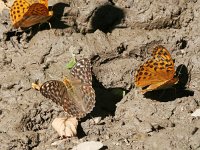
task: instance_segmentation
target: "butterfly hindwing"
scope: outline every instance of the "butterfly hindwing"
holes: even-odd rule
[[[25,1],[26,0],[21,0],[20,2],[16,0],[15,0],[10,10],[10,15],[13,22],[13,24],[15,24],[20,21],[23,17],[23,15],[27,12],[29,7],[30,7],[30,4]]]
[[[46,6],[42,4],[38,3],[36,3],[32,4],[29,8],[29,10],[23,15],[26,16],[48,16],[48,12],[49,12]]]

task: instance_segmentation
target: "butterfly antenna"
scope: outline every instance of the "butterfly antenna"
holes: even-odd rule
[[[94,119],[92,115],[90,113],[89,115],[93,121],[94,123],[95,124],[96,124]]]
[[[178,78],[181,73],[181,71],[183,67],[183,66],[182,64],[176,76],[177,76]]]
[[[48,21],[49,28],[52,29],[52,26],[50,22]]]
[[[15,48],[15,46],[19,49],[20,49],[18,44],[15,43],[12,38],[10,40],[14,48]],[[21,54],[20,53],[20,55],[21,55]]]
[[[132,84],[133,82],[134,70],[134,69],[131,69],[130,76],[131,87],[134,85]]]
[[[76,54],[75,56],[73,49],[69,49],[70,54],[71,54],[73,59],[77,62],[76,57],[75,58]]]
[[[193,64],[189,70],[188,75],[188,84],[189,82],[188,87],[189,89],[189,86],[191,79],[191,73],[194,66]],[[191,57],[188,62],[187,67],[188,68],[191,63]]]
[[[189,88],[191,80],[191,72],[193,68],[193,65],[192,67],[188,73],[188,88]]]
[[[134,69],[132,67],[130,74],[130,77],[132,81],[132,77],[134,74]]]
[[[164,90],[160,93],[159,98],[160,99],[165,95],[166,91],[167,90]]]

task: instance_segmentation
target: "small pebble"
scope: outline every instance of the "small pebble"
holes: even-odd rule
[[[200,116],[200,109],[196,109],[191,115],[191,116],[196,117]]]
[[[104,145],[100,142],[92,141],[87,141],[89,142],[85,142],[81,143],[74,147],[73,148],[72,150],[100,150],[103,146]]]
[[[101,121],[101,117],[96,117],[93,119],[95,124],[97,124]]]

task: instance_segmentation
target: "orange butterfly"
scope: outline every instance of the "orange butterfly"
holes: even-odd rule
[[[22,28],[26,28],[34,25],[39,23],[43,23],[47,21],[52,17],[53,13],[53,11],[49,11],[48,8],[48,0],[15,0],[13,4],[10,9],[10,14],[13,24],[14,27],[17,28],[21,27]]]
[[[178,83],[179,80],[178,77],[173,77],[175,76],[175,72],[174,63],[169,52],[168,51],[165,47],[159,45],[155,47],[152,54],[153,58],[149,59],[142,65],[140,67],[137,71],[135,75],[135,86],[137,87],[141,87],[142,89],[142,91],[141,91],[143,94],[149,91],[157,90],[162,89],[168,88],[172,86],[177,83]]]

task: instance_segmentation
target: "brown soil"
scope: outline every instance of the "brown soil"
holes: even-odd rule
[[[190,0],[164,1],[150,0],[152,1],[110,0],[93,1],[95,0],[81,1],[75,1],[63,3],[55,2],[53,6],[54,16],[50,21],[51,29],[48,24],[37,25],[22,32],[13,29],[9,30],[12,26],[9,17],[8,9],[4,9],[0,17],[0,138],[0,149],[24,149],[28,150],[47,149],[51,150],[56,149],[60,150],[65,149],[69,149],[81,142],[86,141],[101,141],[104,145],[104,149],[118,150],[125,149],[146,149],[150,150],[161,149],[181,150],[196,149],[200,149],[200,120],[191,116],[192,112],[199,108],[200,100],[200,76],[198,76],[200,68],[200,1]],[[94,109],[91,114],[84,118],[79,123],[77,137],[71,138],[57,146],[53,146],[50,144],[59,139],[57,133],[53,130],[51,123],[54,118],[65,115],[62,109],[51,101],[46,99],[38,92],[31,88],[31,83],[38,79],[42,82],[52,79],[62,80],[63,74],[67,70],[66,65],[72,58],[73,53],[77,59],[85,57],[90,58],[92,62],[94,79],[93,86],[96,92],[96,104]],[[134,87],[134,77],[131,75],[150,55],[152,48],[159,44],[165,46],[170,52],[175,60],[175,64],[183,84],[187,88],[183,88],[180,85],[170,90],[152,92],[144,96],[137,93]],[[103,117],[99,124],[93,124],[91,117]]]

